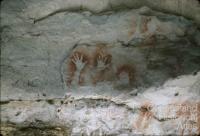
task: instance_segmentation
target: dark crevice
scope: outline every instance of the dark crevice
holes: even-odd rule
[[[10,103],[10,101],[0,101],[0,105],[4,105]]]
[[[39,22],[52,16],[59,13],[66,12],[82,12],[83,10],[79,8],[78,9],[76,8],[72,9],[59,9],[48,14],[48,15],[35,19],[34,19],[33,23],[35,24]]]

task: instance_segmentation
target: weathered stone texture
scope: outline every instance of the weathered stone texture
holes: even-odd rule
[[[200,134],[199,121],[200,69],[200,33],[199,28],[200,14],[199,2],[195,0],[153,0],[84,0],[41,0],[3,0],[1,8],[1,111],[2,135],[56,135],[60,136],[73,135],[98,135],[102,134],[111,135],[159,134]],[[183,107],[191,107],[196,105],[194,113],[198,118],[185,119],[192,116],[193,112],[183,111]]]

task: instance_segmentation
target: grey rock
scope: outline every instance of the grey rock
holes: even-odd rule
[[[172,120],[173,112],[167,112],[168,106],[172,104],[182,104],[188,107],[199,103],[199,83],[200,57],[199,24],[200,20],[199,13],[199,4],[197,0],[176,0],[172,1],[166,0],[139,0],[87,0],[83,2],[80,0],[59,0],[55,1],[47,0],[18,0],[14,1],[10,0],[3,0],[1,7],[1,99],[1,124],[3,124],[3,135],[77,135],[96,135],[100,134],[111,135],[126,135],[145,134],[150,135],[155,134],[159,135],[166,134],[180,134],[176,122],[183,122],[185,115],[176,108],[175,109],[179,114]],[[199,127],[199,121],[193,120],[186,123],[190,124],[192,122]],[[200,133],[195,129],[190,132],[194,134]],[[187,129],[184,134],[188,135],[191,129]],[[83,54],[78,56],[76,52]],[[82,57],[85,53],[86,58]],[[151,121],[148,117],[152,117]]]

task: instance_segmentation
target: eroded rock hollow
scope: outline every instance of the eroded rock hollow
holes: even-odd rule
[[[32,136],[36,135],[41,136],[77,136],[81,135],[92,136],[108,135],[125,136],[142,134],[147,135],[200,135],[200,37],[200,5],[198,0],[162,0],[153,1],[147,0],[60,0],[56,1],[46,0],[4,0],[1,4],[1,135],[6,136]]]

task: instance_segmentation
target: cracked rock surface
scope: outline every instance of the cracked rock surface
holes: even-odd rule
[[[66,136],[70,135],[75,136],[81,135],[92,136],[107,135],[130,136],[139,134],[150,135],[159,135],[174,134],[179,135],[200,134],[200,42],[199,38],[200,6],[198,0],[176,0],[172,1],[128,0],[88,0],[84,1],[78,0],[59,0],[55,1],[45,0],[4,0],[1,4],[1,96],[1,135],[6,136],[13,136],[17,135],[24,136]]]

